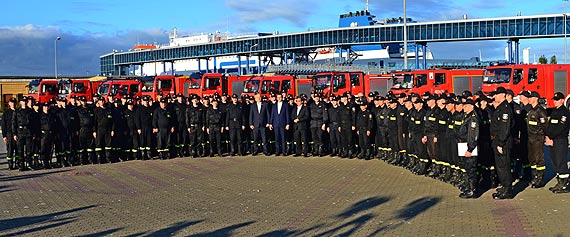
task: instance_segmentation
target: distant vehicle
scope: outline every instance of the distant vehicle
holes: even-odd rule
[[[53,99],[57,98],[60,94],[60,87],[61,91],[65,93],[65,88],[70,87],[72,81],[68,80],[42,79],[36,79],[29,82],[28,87],[28,95],[34,98],[37,102],[41,103],[45,103]]]
[[[538,92],[542,96],[541,103],[551,107],[554,105],[551,99],[555,92],[561,92],[567,95],[570,91],[570,83],[567,82],[570,77],[570,64],[534,64],[530,65],[524,64],[509,64],[505,65],[489,66],[485,71],[483,81],[482,91],[486,93],[493,91],[498,87],[504,87],[513,90],[515,95],[525,90]],[[568,95],[564,103],[569,107],[570,103]]]
[[[392,75],[388,74],[365,74],[362,72],[353,72],[328,72],[318,73],[312,77],[313,92],[321,93],[326,97],[333,95],[340,95],[347,93],[354,95],[361,93],[365,95],[369,94],[371,92],[377,92],[381,95],[386,95],[392,86],[393,81]]]
[[[219,94],[220,95],[226,94],[230,96],[234,94],[240,95],[243,91],[243,86],[245,81],[251,77],[247,75],[243,76],[238,76],[226,74],[216,73],[195,73],[189,76],[189,81],[187,81],[188,85],[184,87],[187,89],[184,93],[186,97],[190,94],[195,94],[201,97],[209,95]]]
[[[87,102],[92,102],[93,100],[93,95],[96,94],[96,91],[99,86],[99,85],[103,82],[99,80],[79,79],[77,80],[72,80],[70,91],[67,96],[68,100],[71,96],[75,96],[78,97],[83,96],[86,98]]]

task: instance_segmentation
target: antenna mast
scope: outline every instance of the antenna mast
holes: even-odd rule
[[[366,7],[365,9],[368,13],[369,7],[369,0],[366,1]]]

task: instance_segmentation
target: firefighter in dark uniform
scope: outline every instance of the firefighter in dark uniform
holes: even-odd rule
[[[426,104],[427,105],[424,123],[424,136],[421,143],[426,144],[428,157],[429,158],[425,167],[429,169],[434,169],[436,164],[435,162],[439,154],[438,149],[438,139],[437,135],[439,127],[438,119],[439,117],[439,107],[436,106],[436,99],[435,95],[426,95],[427,99]]]
[[[79,133],[80,128],[78,115],[77,110],[77,99],[75,95],[71,95],[67,108],[69,116],[70,132],[69,130],[70,139],[69,152],[66,154],[71,161],[71,165],[77,165],[80,163],[78,151],[79,149]]]
[[[126,161],[130,155],[130,151],[127,156],[127,151],[125,148],[126,144],[127,130],[127,125],[125,121],[123,111],[125,110],[124,105],[120,104],[121,100],[116,99],[110,104],[113,115],[113,122],[115,126],[114,135],[112,138],[112,151],[113,155],[112,161]]]
[[[445,136],[444,145],[447,150],[447,164],[445,164],[441,177],[444,182],[448,182],[456,186],[460,186],[464,183],[466,172],[462,161],[460,161],[457,149],[457,144],[460,139],[460,130],[464,123],[465,115],[463,111],[464,102],[465,98],[460,96],[457,101],[453,100],[449,100],[448,111],[451,112],[448,125]]]
[[[388,114],[389,108],[387,99],[383,97],[380,97],[380,103],[379,107],[376,107],[375,116],[376,119],[377,133],[375,137],[376,148],[378,153],[377,157],[385,161],[388,157],[389,146],[388,135],[389,130],[386,124],[388,118]]]
[[[173,105],[177,120],[177,128],[175,132],[176,136],[176,143],[174,146],[176,149],[176,153],[178,157],[183,157],[188,155],[188,146],[187,148],[188,140],[188,135],[186,123],[186,110],[187,106],[185,102],[184,94],[179,93],[176,97],[176,101]]]
[[[222,141],[222,134],[224,131],[224,126],[223,112],[218,106],[219,103],[217,99],[212,100],[210,108],[206,112],[206,118],[205,123],[206,131],[209,135],[210,149],[210,157],[213,157],[215,153],[213,148],[216,148],[217,156],[223,156]]]
[[[360,105],[360,107],[355,118],[354,125],[355,123],[357,133],[358,135],[360,152],[357,157],[360,159],[369,159],[370,155],[370,150],[369,141],[373,124],[373,116],[371,112],[367,109],[368,103],[364,97],[360,97],[360,101],[356,102]]]
[[[139,135],[137,131],[138,130],[136,121],[136,117],[137,109],[135,108],[134,101],[129,98],[126,102],[127,108],[124,110],[123,114],[125,121],[126,125],[125,148],[129,151],[130,157],[126,157],[127,159],[138,160],[140,159],[139,146]],[[186,130],[183,131],[186,132]]]
[[[397,120],[398,114],[397,107],[398,109],[398,104],[396,99],[392,98],[389,102],[388,111],[386,118],[386,126],[388,129],[388,138],[389,142],[388,155],[388,162],[394,164],[398,162],[399,150],[398,135]]]
[[[48,169],[52,168],[51,163],[51,152],[54,144],[53,143],[55,134],[57,133],[58,127],[57,115],[52,112],[49,104],[42,104],[42,111],[40,114],[40,125],[41,133],[40,144],[41,142],[40,149],[40,160],[42,161],[44,169]]]
[[[480,166],[481,179],[481,185],[485,187],[494,188],[497,186],[497,177],[494,162],[494,154],[491,145],[490,127],[491,117],[495,109],[490,105],[492,103],[492,99],[484,95],[483,95],[478,98],[478,111],[481,123],[479,131],[480,131],[478,142],[479,141],[478,151],[479,153],[478,161]]]
[[[110,162],[112,158],[112,137],[114,134],[115,127],[112,110],[105,103],[102,97],[97,103],[97,108],[94,109],[95,117],[95,151],[97,154],[97,163],[101,164]]]
[[[325,102],[321,102],[321,94],[315,94],[313,98],[314,102],[309,105],[309,110],[311,118],[310,125],[311,137],[313,142],[313,146],[311,150],[312,155],[317,156],[317,155],[322,156],[324,155],[323,142],[323,133],[326,127],[324,123],[324,115],[327,110]]]
[[[194,157],[201,156],[201,144],[203,137],[204,124],[205,116],[205,108],[200,104],[198,96],[194,94],[190,96],[191,102],[189,106],[186,111],[186,125],[188,130],[189,136],[189,151],[191,156]]]
[[[32,133],[33,131],[32,138],[32,163],[30,166],[32,170],[38,169],[40,168],[39,155],[41,147],[41,132],[40,117],[41,109],[40,111],[41,104],[35,100],[28,100],[28,103],[32,101],[32,106],[33,110],[32,117],[30,121],[30,126]]]
[[[348,95],[349,94],[345,93],[341,96],[341,100],[339,114],[340,126],[341,146],[342,151],[341,152],[341,157],[343,158],[352,157],[352,144],[351,140],[352,136],[352,130],[355,128],[352,122],[353,120],[353,109],[352,105],[348,101]]]
[[[412,156],[411,163],[415,165],[412,166],[412,172],[419,175],[424,175],[425,173],[428,162],[428,157],[426,147],[422,140],[425,135],[425,130],[424,125],[425,123],[426,111],[424,108],[424,101],[418,98],[414,103],[414,108],[410,115],[410,119],[411,125],[409,131],[410,131],[409,138],[411,142],[410,145],[411,151],[408,152]]]
[[[336,156],[340,154],[341,140],[340,131],[340,127],[339,110],[340,112],[339,99],[341,98],[331,95],[331,105],[328,109],[325,114],[324,121],[327,126],[327,129],[329,133],[330,138],[331,152],[331,156]]]
[[[67,107],[67,103],[65,97],[61,97],[57,99],[58,108],[57,112],[60,129],[59,128],[57,138],[55,145],[56,156],[57,160],[57,164],[63,166],[68,166],[72,165],[71,153],[70,146],[70,134],[72,131],[72,126],[70,118],[70,111]]]
[[[8,108],[4,112],[2,116],[2,121],[1,125],[3,140],[6,145],[7,153],[7,157],[6,157],[10,171],[11,170],[15,169],[15,161],[16,149],[17,145],[13,138],[14,138],[13,134],[12,125],[12,119],[14,114],[17,101],[15,98],[10,98],[8,102]]]
[[[96,163],[94,151],[94,138],[93,136],[95,124],[95,115],[93,109],[87,106],[85,97],[80,97],[79,99],[81,106],[77,110],[79,122],[80,129],[79,130],[79,156],[81,164],[85,165],[89,163]]]
[[[526,118],[528,130],[528,157],[534,173],[533,179],[530,184],[532,188],[539,188],[544,186],[544,174],[546,169],[544,157],[544,152],[545,132],[548,125],[547,121],[548,117],[546,110],[538,103],[540,96],[537,92],[531,92],[530,95],[529,100],[531,107],[527,113],[527,118]]]
[[[480,125],[480,120],[477,113],[475,111],[475,100],[467,99],[464,104],[465,120],[460,126],[458,139],[460,143],[467,143],[467,151],[463,154],[457,154],[462,158],[463,164],[466,174],[466,180],[467,186],[462,190],[463,192],[458,196],[461,198],[477,198],[477,186],[478,182],[477,171],[477,155],[473,154],[479,143],[478,141]]]
[[[430,177],[437,178],[445,171],[444,167],[449,164],[448,158],[449,148],[445,146],[447,145],[444,138],[446,133],[446,129],[448,128],[449,118],[451,114],[450,112],[446,110],[447,96],[442,94],[437,101],[438,112],[437,117],[437,121],[438,125],[436,134],[437,140],[436,144],[437,148],[436,158],[432,160],[433,164],[429,174]]]
[[[513,163],[513,176],[515,179],[522,178],[527,181],[531,182],[531,166],[528,158],[528,135],[527,114],[531,107],[529,104],[530,92],[528,91],[522,91],[519,95],[520,104],[512,102],[511,104],[513,108],[513,127],[511,133],[513,137],[512,161]],[[521,176],[521,170],[525,174]],[[506,93],[510,93],[508,89]]]
[[[553,100],[555,107],[551,113],[547,130],[545,131],[546,139],[546,143],[550,148],[550,154],[554,170],[557,174],[557,184],[554,186],[548,189],[554,193],[566,193],[570,192],[570,185],[568,181],[570,177],[570,171],[567,164],[568,142],[568,135],[570,127],[570,113],[564,105],[565,96],[560,91],[554,94]]]
[[[398,102],[396,110],[397,126],[397,131],[398,151],[393,152],[398,152],[397,161],[398,165],[402,164],[406,160],[405,155],[407,151],[407,140],[405,137],[408,132],[407,130],[408,122],[408,117],[409,111],[404,104],[408,97],[403,93],[398,97]]]
[[[238,155],[243,156],[242,143],[242,131],[245,130],[245,126],[244,121],[246,121],[245,117],[245,113],[241,112],[243,111],[242,105],[239,101],[237,94],[232,95],[231,103],[227,106],[226,115],[226,120],[225,124],[226,128],[229,132],[230,146],[230,155]],[[285,152],[286,148],[282,148],[285,150],[282,152]]]
[[[153,113],[152,125],[153,127],[153,133],[157,134],[157,151],[159,154],[160,159],[170,159],[170,148],[171,135],[174,133],[176,120],[175,115],[171,111],[167,109],[167,104],[168,102],[166,98],[161,98],[159,102],[159,106]]]
[[[137,132],[139,135],[139,149],[141,153],[141,158],[144,160],[150,160],[153,156],[151,148],[153,145],[153,139],[154,135],[152,130],[153,126],[152,124],[154,108],[150,104],[150,97],[146,96],[142,100],[142,105],[137,108],[135,122],[136,122]]]
[[[309,127],[310,115],[307,107],[304,103],[304,99],[299,95],[295,100],[296,106],[293,110],[291,114],[291,119],[293,123],[293,127],[295,148],[295,157],[300,156],[301,152],[305,157],[308,157],[308,149],[307,132],[309,131]]]
[[[17,163],[20,171],[25,171],[29,170],[29,166],[31,161],[32,155],[32,136],[34,132],[31,129],[31,122],[33,110],[25,105],[28,99],[24,97],[24,98],[20,100],[20,105],[21,107],[15,110],[12,120],[12,128],[14,140],[17,142],[17,150],[18,158]]]
[[[511,170],[510,153],[512,146],[512,138],[510,133],[512,121],[512,110],[509,106],[505,98],[506,96],[506,90],[502,87],[498,87],[493,93],[494,102],[496,109],[491,118],[491,125],[490,127],[493,151],[494,151],[496,168],[500,183],[502,187],[497,189],[497,192],[492,194],[494,199],[513,199],[512,188],[512,177]]]

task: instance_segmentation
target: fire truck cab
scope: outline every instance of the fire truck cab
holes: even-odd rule
[[[364,84],[365,84],[363,72],[324,72],[318,73],[313,77],[313,87],[314,91],[318,93],[322,93],[326,97],[333,95],[340,95],[346,92],[353,94],[364,93]]]
[[[97,94],[104,97],[108,102],[108,97],[110,96],[114,98],[121,98],[127,95],[134,97],[139,96],[143,96],[141,91],[142,87],[142,83],[138,80],[132,79],[119,80],[115,80],[111,79],[104,82],[99,86],[97,90]]]
[[[158,95],[162,95],[163,96],[167,95],[174,96],[179,93],[184,93],[185,85],[188,85],[189,80],[190,80],[188,76],[160,75],[162,76],[149,77],[151,76],[143,77],[141,80],[143,84],[142,93],[143,96],[151,96],[152,100],[156,100]]]
[[[498,87],[503,87],[507,89],[511,89],[515,95],[525,90],[538,92],[546,101],[542,98],[542,103],[546,103],[549,106],[553,106],[553,102],[551,99],[555,92],[561,92],[567,95],[570,91],[570,84],[567,82],[570,77],[570,64],[535,64],[531,65],[519,64],[512,64],[508,65],[497,65],[491,66],[486,69],[484,74],[482,91],[486,93],[493,91]],[[570,102],[567,96],[565,103],[567,106]]]
[[[93,81],[86,79],[79,79],[75,80],[72,80],[71,85],[70,92],[67,97],[68,99],[73,95],[78,97],[83,96],[85,97],[88,102],[92,102],[93,100],[93,95],[96,94],[96,90],[101,83],[101,81]]]
[[[392,90],[395,94],[406,93],[404,94],[416,93],[421,94],[428,92],[435,94],[450,93],[459,94],[467,90],[473,92],[481,90],[483,74],[484,70],[480,69],[430,69],[428,70],[422,70],[410,71],[398,73],[399,76],[395,77],[395,81]]]
[[[50,80],[36,79],[31,81],[28,85],[28,95],[34,98],[37,102],[42,103],[48,102],[49,100],[58,96],[59,92],[59,84],[57,80]]]
[[[300,94],[307,94],[307,95],[311,93],[311,80],[303,78],[297,78],[293,76],[287,75],[276,75],[266,76],[260,75],[262,76],[255,76],[251,78],[246,81],[243,87],[243,91],[242,95],[246,95],[251,96],[257,93],[263,96],[268,96],[273,93],[274,94],[278,94],[285,93],[291,95],[296,96]]]

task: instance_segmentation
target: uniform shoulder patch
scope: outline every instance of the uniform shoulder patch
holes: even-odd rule
[[[471,128],[476,128],[477,127],[477,123],[475,122],[471,122]]]
[[[566,122],[567,118],[566,116],[562,116],[561,119],[562,122]]]
[[[521,110],[518,109],[516,110],[515,111],[516,114],[521,114]]]
[[[542,123],[546,123],[546,119],[544,118],[540,118],[540,122]]]
[[[509,119],[509,115],[507,114],[502,114],[502,119],[506,120]]]

